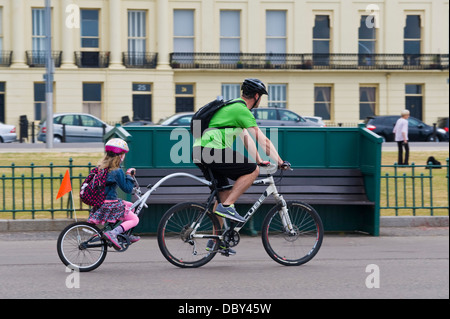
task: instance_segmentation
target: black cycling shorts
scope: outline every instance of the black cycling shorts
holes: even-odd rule
[[[221,149],[216,149],[198,146],[193,148],[193,161],[201,170],[207,180],[211,181],[211,178],[207,168],[210,168],[219,188],[230,185],[229,179],[236,181],[239,177],[253,173],[257,167],[256,163],[250,160],[244,155],[229,148]]]

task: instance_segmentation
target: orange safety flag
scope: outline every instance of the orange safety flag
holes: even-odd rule
[[[59,189],[56,199],[58,199],[63,196],[67,193],[71,191],[72,191],[71,183],[70,179],[69,170],[67,170],[65,174]]]

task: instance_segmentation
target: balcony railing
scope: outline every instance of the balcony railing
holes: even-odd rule
[[[13,52],[11,51],[0,51],[0,67],[8,67],[11,65],[12,57]]]
[[[95,52],[89,51],[76,51],[75,54],[75,61],[76,65],[80,68],[107,68],[109,65],[110,51],[99,51]]]
[[[137,52],[123,52],[123,64],[128,68],[156,68],[157,64],[157,53]]]
[[[45,67],[46,65],[46,51],[34,50],[26,51],[26,58],[27,64],[31,67]],[[61,65],[62,51],[52,51],[52,57],[54,61],[55,67],[60,67]]]
[[[194,69],[192,68],[210,69],[317,69],[349,69],[374,70],[378,69],[399,70],[449,70],[449,54],[340,54],[281,54],[237,53],[177,53],[170,54],[170,61],[172,68]]]

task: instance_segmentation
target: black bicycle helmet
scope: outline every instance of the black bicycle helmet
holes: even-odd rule
[[[264,94],[268,95],[268,93],[265,86],[263,82],[258,79],[252,78],[248,78],[244,80],[244,81],[241,88],[243,92],[244,95],[249,96],[254,96],[255,93],[259,93],[260,95]]]

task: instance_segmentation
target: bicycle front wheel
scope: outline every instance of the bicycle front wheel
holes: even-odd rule
[[[205,214],[206,208],[202,205],[194,203],[181,203],[172,207],[165,213],[160,222],[157,235],[159,248],[166,259],[171,263],[182,268],[192,268],[199,267],[209,262],[215,256],[219,243],[217,237],[220,230],[220,225],[217,217],[209,212]],[[212,240],[213,245],[207,246],[208,240]]]
[[[86,222],[77,222],[66,227],[59,235],[57,243],[57,248],[58,256],[65,265],[75,270],[82,272],[87,272],[95,269],[101,265],[106,258],[107,250],[107,242],[102,237],[101,231],[94,225]]]
[[[284,217],[280,204],[272,208],[268,213],[263,223],[262,234],[262,239],[263,245],[266,251],[273,260],[283,265],[290,266],[303,264],[311,260],[318,252],[322,243],[323,237],[323,225],[320,217],[316,211],[310,205],[300,202],[287,202],[287,209],[289,217],[293,227],[292,232],[285,227]]]

